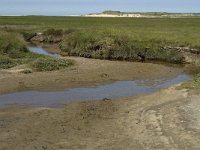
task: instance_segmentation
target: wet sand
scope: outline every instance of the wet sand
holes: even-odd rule
[[[191,150],[200,149],[200,134],[199,117],[200,95],[191,95],[184,89],[178,90],[175,86],[147,96],[135,97],[131,97],[120,99],[112,100],[71,103],[67,104],[64,108],[42,108],[20,107],[12,107],[0,109],[0,149],[27,150],[43,149],[56,150],[92,150],[96,149],[101,150],[119,150],[123,149],[132,150],[144,150],[148,149],[153,150],[158,149]]]
[[[200,149],[200,121],[199,116],[200,96],[199,92],[192,93],[179,85],[174,86],[149,95],[136,97],[127,97],[118,99],[110,100],[89,101],[72,103],[67,103],[64,108],[24,107],[13,106],[0,109],[0,149],[5,150],[75,150],[119,150],[123,149],[128,150],[153,150],[158,149],[167,150],[171,149],[176,150]],[[78,58],[70,58],[76,61],[76,65],[63,71],[48,72],[40,73],[33,73],[27,75],[13,71],[0,71],[0,92],[3,93],[14,91],[19,91],[25,89],[41,89],[83,86],[90,86],[101,83],[101,84],[118,80],[154,79],[159,78],[173,77],[183,71],[181,68],[176,68],[157,64],[124,62],[97,60]]]

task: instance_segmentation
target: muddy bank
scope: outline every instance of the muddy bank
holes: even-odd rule
[[[160,64],[129,62],[112,61],[91,59],[70,57],[68,58],[75,61],[75,65],[64,70],[59,71],[47,72],[36,72],[29,74],[25,74],[18,72],[19,70],[28,67],[25,65],[21,66],[7,70],[0,70],[0,93],[3,93],[15,91],[22,91],[25,89],[58,89],[75,87],[90,86],[98,85],[100,83],[106,83],[119,80],[144,80],[149,79],[149,81],[168,78],[173,78],[182,72],[184,70],[180,67],[167,66]]]
[[[59,90],[39,90],[41,91],[35,90],[26,90],[24,91],[5,94],[0,94],[0,108],[5,107],[11,105],[25,106],[44,107],[63,107],[63,105],[69,102],[85,101],[100,100],[100,99],[105,100],[109,100],[119,98],[145,95],[159,91],[163,89],[171,86],[191,79],[189,75],[183,73],[173,78],[160,79],[153,80],[149,80],[123,81],[116,81],[112,83],[101,85],[89,87],[75,88],[71,88]]]
[[[171,88],[146,96],[136,98],[132,97],[120,99],[112,101],[97,101],[89,102],[69,103],[63,108],[58,109],[42,108],[18,107],[5,108],[0,110],[0,133],[1,149],[13,149],[17,150],[28,149],[51,149],[62,150],[70,149],[74,150],[78,149],[89,150],[97,149],[102,150],[109,149],[114,150],[119,149],[148,149],[152,150],[159,149],[173,149],[177,150],[200,149],[199,122],[198,116],[193,114],[198,113],[199,100],[199,95],[191,95],[184,89],[179,90],[175,87],[171,87]]]
[[[64,150],[68,149],[73,150],[91,150],[95,149],[102,150],[111,149],[109,150],[134,149],[148,149],[152,150],[159,149],[173,149],[177,150],[200,149],[199,133],[200,131],[198,114],[200,97],[199,93],[191,93],[181,87],[176,86],[145,96],[135,97],[131,97],[109,100],[89,101],[66,104],[64,108],[46,108],[42,107],[38,108],[28,107],[18,107],[16,106],[0,109],[0,149],[31,150],[35,149],[56,150]],[[26,74],[20,73],[20,69],[28,67],[25,65],[10,69],[0,71],[0,93],[4,93],[16,91],[21,91],[29,89],[58,89],[85,86],[92,86],[117,80],[146,80],[147,84],[153,84],[150,82],[158,79],[173,78],[185,70],[181,67],[168,66],[160,64],[98,60],[92,59],[69,57],[76,62],[74,66],[61,71],[45,72],[34,72],[30,74]],[[196,69],[187,68],[186,65],[185,71],[194,72]]]

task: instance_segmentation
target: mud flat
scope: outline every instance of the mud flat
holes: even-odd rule
[[[43,89],[47,90],[52,89],[57,89],[57,90],[65,88],[65,89],[69,88],[78,87],[88,87],[111,82],[115,81],[130,80],[138,80],[155,81],[159,79],[163,80],[168,79],[172,79],[184,72],[184,69],[181,67],[168,66],[161,64],[144,63],[115,61],[101,60],[90,59],[75,57],[68,57],[75,62],[75,65],[64,70],[59,71],[47,72],[36,72],[29,74],[24,74],[19,72],[20,69],[26,68],[26,66],[21,66],[14,68],[6,70],[0,70],[0,94],[5,93],[19,91],[39,89]]]
[[[114,150],[119,149],[176,149],[199,149],[200,147],[199,123],[198,110],[200,98],[198,94],[194,95],[190,95],[188,91],[184,89],[177,89],[177,87],[172,87],[150,95],[138,97],[131,97],[112,100],[106,100],[72,103],[67,104],[64,108],[48,108],[14,107],[4,108],[0,110],[0,135],[1,149],[14,149],[18,150],[27,149],[54,149],[58,150],[71,149],[81,149],[86,150],[101,149],[99,150],[112,149]]]
[[[109,149],[113,150],[122,149],[167,149],[200,149],[200,131],[198,111],[200,97],[198,92],[192,93],[180,85],[176,85],[151,94],[140,96],[106,99],[94,101],[74,102],[68,102],[64,107],[58,108],[23,106],[14,106],[5,107],[0,109],[0,149],[31,150],[37,149],[46,150],[62,150],[71,149],[75,150],[79,149],[88,150],[98,149],[102,150]],[[152,85],[158,80],[173,79],[179,75],[187,72],[188,68],[158,64],[99,60],[71,57],[69,58],[76,62],[74,66],[61,71],[45,72],[34,72],[30,74],[24,74],[17,71],[28,66],[22,66],[6,70],[0,71],[0,93],[3,94],[28,90],[62,90],[63,88],[92,87],[99,85],[111,84],[115,81],[120,81],[141,80],[146,81],[145,85]]]

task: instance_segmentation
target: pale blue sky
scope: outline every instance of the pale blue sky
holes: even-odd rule
[[[101,12],[105,10],[112,10],[129,11],[133,11],[140,12],[138,11],[147,12],[200,12],[200,0],[0,0],[0,15],[78,15],[90,13],[95,12]]]

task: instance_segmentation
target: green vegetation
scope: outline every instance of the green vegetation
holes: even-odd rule
[[[20,35],[16,34],[13,34],[4,32],[0,32],[0,54],[2,55],[6,55],[11,58],[19,58],[24,57],[25,53],[29,51],[26,48],[25,43],[23,39]]]
[[[145,41],[149,40],[162,41],[169,41],[175,43],[179,45],[184,46],[195,48],[200,48],[200,41],[199,43],[200,35],[200,19],[198,18],[101,18],[79,17],[49,17],[30,16],[26,17],[0,17],[0,26],[1,26],[0,30],[11,32],[43,32],[47,30],[52,28],[57,29],[64,29],[62,30],[74,29],[92,33],[95,35],[97,34],[95,33],[107,31],[113,34],[118,35],[125,35],[131,37],[135,40]]]
[[[28,32],[22,32],[22,34],[24,38],[25,41],[29,41],[34,37],[36,36],[36,33]]]
[[[188,89],[192,89],[196,90],[196,88],[199,92],[200,86],[200,74],[197,75],[191,80],[187,82],[186,82],[182,85],[183,87]]]
[[[33,16],[28,16],[26,17],[0,17],[0,29],[9,32],[19,33],[23,34],[26,40],[28,40],[38,32],[44,33],[43,38],[40,42],[55,43],[59,45],[61,49],[71,55],[96,58],[107,59],[134,60],[159,60],[178,63],[182,62],[183,57],[179,52],[171,50],[166,50],[165,47],[186,47],[200,50],[200,27],[200,18],[101,18],[79,17],[55,17]]]
[[[16,33],[6,32],[0,32],[0,69],[6,69],[11,68],[18,65],[23,64],[30,64],[32,68],[38,71],[49,71],[61,69],[68,66],[72,64],[72,62],[68,60],[59,59],[57,58],[53,58],[37,54],[32,53],[27,50],[25,42],[21,35]],[[30,70],[28,70],[23,73],[31,73]]]
[[[22,37],[18,34],[12,33],[0,32],[0,69],[5,69],[13,67],[19,64],[22,64],[24,60],[22,59],[25,58],[27,56],[28,52],[28,50],[26,48],[25,43]]]
[[[64,59],[54,58],[48,57],[44,57],[46,58],[39,58],[31,63],[32,68],[36,70],[37,71],[50,71],[63,69],[73,64],[72,61]]]
[[[167,41],[165,40],[161,41],[157,39],[146,39],[138,40],[140,39],[135,39],[131,36],[126,35],[121,33],[116,34],[111,32],[104,32],[98,31],[94,34],[93,32],[87,31],[78,31],[70,34],[66,35],[64,40],[60,45],[61,50],[65,51],[70,55],[91,58],[107,59],[126,60],[132,60],[136,61],[141,60],[155,60],[171,62],[176,63],[180,63],[184,60],[182,54],[176,51],[172,51],[163,49],[163,47],[177,45],[173,42]]]
[[[6,56],[4,56],[0,55],[0,69],[6,69],[16,66],[17,64],[14,60]]]
[[[45,30],[42,34],[41,32],[38,36],[37,33],[35,37],[34,37],[36,42],[49,43],[57,43],[61,42],[64,34],[65,34],[64,30],[60,29],[56,29],[50,28],[52,29]],[[31,40],[31,38],[28,40],[26,41],[29,41]]]
[[[58,36],[63,36],[64,32],[62,29],[56,29],[58,30],[54,29],[51,28],[51,29],[46,30],[44,33],[44,35],[49,36],[57,37]]]

